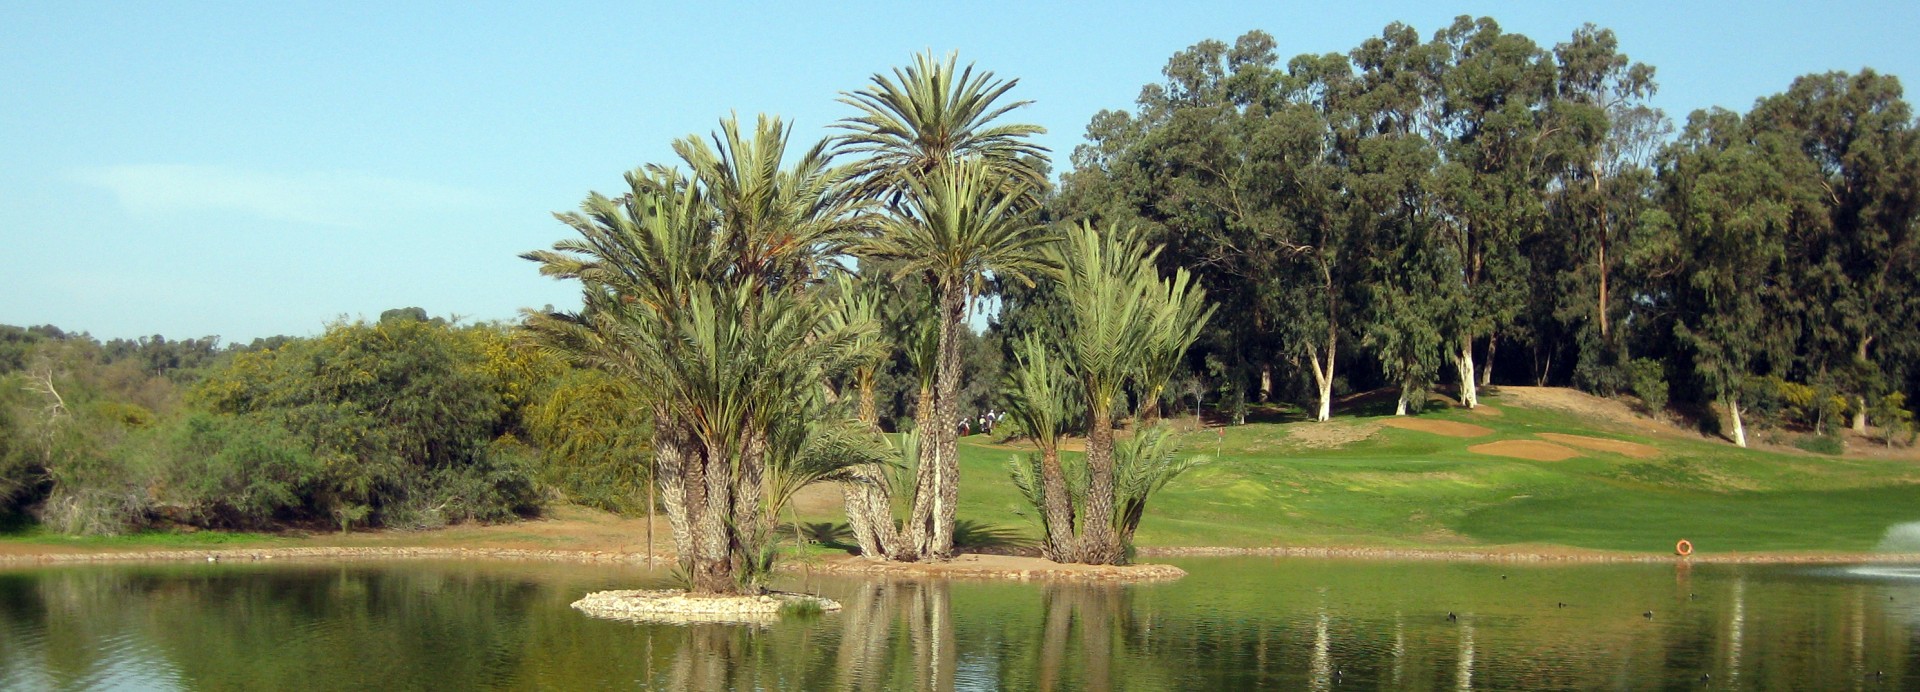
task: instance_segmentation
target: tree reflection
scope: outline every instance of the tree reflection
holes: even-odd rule
[[[1368,687],[1573,689],[1689,685],[1710,674],[1714,687],[1793,688],[1819,681],[1842,687],[1901,689],[1920,650],[1920,583],[1845,578],[1825,572],[1694,566],[1683,583],[1667,568],[1572,568],[1499,576],[1506,568],[1301,564],[1251,577],[1196,574],[1186,583],[1153,586],[817,579],[813,585],[845,606],[837,613],[758,626],[645,624],[587,618],[566,606],[586,591],[634,582],[634,574],[569,565],[376,564],[116,566],[0,571],[0,689],[97,688],[287,689],[445,688],[844,689],[848,690],[1354,688]]]

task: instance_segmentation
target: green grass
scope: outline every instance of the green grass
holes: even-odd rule
[[[1331,425],[1377,427],[1369,437],[1333,446],[1303,444],[1304,433],[1319,432],[1296,411],[1274,406],[1254,411],[1250,425],[1188,433],[1181,439],[1188,451],[1216,458],[1176,481],[1155,498],[1136,537],[1139,546],[1343,546],[1432,548],[1557,547],[1665,554],[1683,537],[1701,552],[1871,551],[1892,524],[1920,520],[1920,461],[1742,450],[1724,442],[1685,434],[1655,435],[1553,410],[1524,408],[1490,397],[1502,415],[1482,415],[1460,410],[1432,411],[1422,417],[1467,422],[1493,429],[1492,435],[1464,439],[1378,426],[1383,410],[1338,416]],[[1023,450],[993,445],[986,436],[969,436],[961,442],[961,543],[980,548],[1016,548],[1038,536],[1032,511],[1008,479],[1006,461]],[[308,544],[314,539],[228,532],[152,532],[112,537],[69,537],[53,533],[22,517],[0,517],[0,543],[35,544],[82,550],[203,549]],[[1467,447],[1499,439],[1530,439],[1544,431],[1635,441],[1660,449],[1658,458],[1640,459],[1594,451],[1560,462],[1537,462],[1476,454]],[[801,516],[807,546],[792,559],[849,549],[840,512]],[[545,533],[491,532],[490,540],[560,546],[567,543]],[[454,533],[422,532],[407,544],[433,544]]]
[[[1724,442],[1685,436],[1651,436],[1553,410],[1523,408],[1490,398],[1503,415],[1491,416],[1456,410],[1429,412],[1424,418],[1461,421],[1492,428],[1495,434],[1467,439],[1382,427],[1366,439],[1332,448],[1303,447],[1292,440],[1294,430],[1313,422],[1259,423],[1187,434],[1187,450],[1218,457],[1178,480],[1156,497],[1136,539],[1141,546],[1190,546],[1563,547],[1641,552],[1668,552],[1679,538],[1689,538],[1702,553],[1742,551],[1870,551],[1891,524],[1920,520],[1920,464],[1907,460],[1844,458],[1738,449]],[[963,440],[960,517],[1037,535],[1031,511],[1007,479],[1005,460],[1016,451],[989,445],[982,435]],[[1531,439],[1539,431],[1619,439],[1658,447],[1662,456],[1643,460],[1595,450],[1562,462],[1538,462],[1477,454],[1467,447],[1500,439]],[[1372,417],[1341,416],[1334,423],[1366,424]],[[1273,412],[1268,419],[1289,420],[1284,412]]]
[[[217,531],[182,532],[152,531],[113,536],[70,536],[51,531],[38,524],[20,523],[0,533],[0,542],[84,548],[124,550],[153,549],[158,550],[209,549],[266,546],[288,543],[289,539],[267,534]]]

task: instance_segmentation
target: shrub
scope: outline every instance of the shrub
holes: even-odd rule
[[[57,532],[84,535],[117,535],[134,530],[145,524],[154,503],[148,491],[154,476],[143,455],[124,453],[122,434],[115,422],[86,415],[76,415],[62,422],[51,438],[46,472],[51,484],[49,494],[36,511],[41,522]]]
[[[1881,426],[1885,443],[1891,447],[1894,440],[1904,433],[1910,433],[1914,427],[1914,414],[1906,408],[1906,397],[1904,393],[1895,392],[1880,398],[1871,413]]]
[[[1635,359],[1629,364],[1630,377],[1633,391],[1642,400],[1647,413],[1656,415],[1665,410],[1668,399],[1669,387],[1664,366],[1660,361],[1652,359]]]
[[[203,526],[227,528],[250,528],[263,526],[280,517],[302,512],[324,468],[308,447],[282,427],[262,417],[194,413],[171,425],[160,445],[165,467],[160,502],[180,509],[185,520]]]
[[[1821,435],[1802,437],[1794,443],[1797,448],[1814,453],[1839,456],[1845,453],[1845,443],[1839,436],[1822,434]]]

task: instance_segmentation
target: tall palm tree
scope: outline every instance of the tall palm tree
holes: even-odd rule
[[[582,365],[603,368],[637,382],[655,419],[655,462],[680,558],[697,592],[728,593],[757,589],[765,572],[773,515],[797,483],[825,479],[837,473],[821,463],[813,437],[840,434],[829,428],[793,425],[795,420],[825,421],[820,384],[867,355],[861,338],[875,327],[871,321],[828,321],[835,308],[815,287],[829,256],[857,232],[862,202],[846,193],[847,171],[831,167],[818,144],[789,169],[783,165],[787,128],[764,116],[749,140],[730,119],[713,138],[713,146],[691,137],[674,145],[693,175],[654,165],[628,175],[629,192],[616,200],[591,193],[579,212],[555,215],[582,236],[522,256],[539,263],[543,275],[582,282],[584,306],[579,313],[529,314],[527,327],[545,347]],[[848,463],[862,463],[858,456],[837,455]]]
[[[1060,440],[1073,405],[1073,381],[1047,346],[1036,335],[1028,334],[1015,347],[1016,366],[1006,375],[1004,407],[1021,430],[1036,443],[1039,453],[1011,460],[1012,475],[1017,486],[1039,513],[1043,531],[1043,553],[1046,558],[1059,562],[1071,562],[1079,558],[1072,494],[1060,456]]]
[[[995,122],[1028,101],[1002,101],[1018,80],[997,80],[992,73],[959,67],[956,53],[939,60],[930,52],[917,55],[910,66],[873,76],[867,88],[841,97],[860,114],[840,121],[839,151],[858,157],[851,173],[862,197],[884,201],[895,214],[861,251],[864,257],[894,257],[906,261],[904,273],[921,274],[934,288],[939,329],[937,367],[933,369],[933,397],[919,408],[921,440],[914,504],[907,530],[919,558],[941,558],[950,554],[958,469],[955,453],[956,404],[960,374],[956,333],[965,320],[965,309],[989,272],[1019,278],[1034,265],[1037,229],[1017,219],[1035,205],[1045,183],[1043,169],[1047,150],[1029,140],[1045,130],[1035,125]]]
[[[1128,480],[1117,472],[1112,418],[1129,384],[1144,393],[1156,394],[1165,386],[1166,379],[1211,314],[1202,292],[1183,269],[1163,281],[1154,266],[1159,249],[1149,249],[1135,233],[1083,224],[1068,231],[1065,241],[1052,249],[1061,268],[1061,290],[1073,322],[1061,346],[1067,368],[1079,382],[1087,407],[1087,482],[1078,560],[1098,564],[1115,564],[1126,560],[1122,530],[1133,506],[1120,507],[1116,485]],[[1143,508],[1146,494],[1158,485],[1133,483],[1128,494]]]
[[[1015,185],[1036,192],[1045,188],[1044,172],[1034,164],[1046,160],[1047,149],[1030,141],[1031,136],[1045,133],[1044,127],[1028,124],[997,124],[993,121],[1031,101],[999,102],[1019,80],[996,80],[992,71],[975,74],[973,65],[957,68],[957,53],[951,53],[942,61],[929,52],[916,55],[911,66],[893,69],[892,77],[875,73],[867,89],[842,95],[841,101],[860,110],[860,115],[843,120],[834,127],[846,130],[838,145],[844,152],[860,158],[853,168],[863,194],[895,204],[918,182],[943,167],[964,160],[980,160]]]
[[[1073,375],[1078,379],[1088,407],[1086,453],[1088,483],[1079,560],[1097,564],[1117,562],[1123,558],[1112,521],[1115,509],[1115,469],[1113,455],[1113,417],[1130,375],[1138,371],[1137,355],[1144,339],[1148,314],[1141,290],[1151,270],[1152,255],[1134,236],[1083,224],[1069,230],[1065,241],[1055,248],[1056,259],[1063,268],[1061,289],[1074,324],[1062,346]]]
[[[1051,240],[1021,207],[1021,192],[1009,189],[999,169],[978,159],[964,159],[935,170],[926,179],[914,179],[897,213],[879,222],[880,232],[859,245],[857,251],[866,256],[897,261],[895,277],[921,276],[934,287],[937,298],[938,358],[931,412],[922,411],[922,474],[931,484],[918,488],[908,526],[916,554],[923,559],[943,559],[951,555],[958,472],[956,440],[957,409],[961,371],[959,330],[964,328],[971,299],[980,294],[989,276],[1031,282],[1030,275],[1047,267],[1040,249]]]

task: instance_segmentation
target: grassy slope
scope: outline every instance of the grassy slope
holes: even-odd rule
[[[1220,457],[1177,481],[1155,500],[1137,538],[1142,546],[1357,546],[1412,547],[1553,546],[1643,552],[1668,552],[1678,538],[1689,538],[1701,552],[1756,551],[1863,551],[1872,549],[1892,523],[1920,520],[1920,466],[1911,461],[1840,458],[1744,450],[1714,440],[1638,434],[1558,411],[1505,405],[1497,396],[1490,400],[1504,415],[1488,416],[1457,410],[1430,412],[1425,417],[1491,427],[1496,434],[1468,439],[1383,427],[1364,440],[1328,449],[1297,445],[1294,431],[1313,422],[1230,427],[1219,442],[1214,430],[1187,435],[1188,449]],[[1023,503],[1005,478],[1004,463],[1011,450],[985,445],[979,436],[963,446],[962,517],[1033,531],[1025,515],[1013,516]],[[1626,440],[1657,446],[1663,454],[1648,461],[1594,450],[1567,461],[1539,462],[1475,454],[1466,447],[1499,439],[1532,439],[1533,432],[1560,432]],[[1334,424],[1372,426],[1369,418],[1337,417]]]
[[[1256,424],[1188,433],[1187,449],[1219,458],[1176,481],[1154,500],[1137,538],[1142,546],[1337,546],[1465,548],[1509,546],[1667,552],[1678,538],[1690,538],[1700,551],[1870,551],[1891,524],[1920,520],[1920,464],[1909,460],[1842,458],[1748,450],[1694,436],[1655,435],[1553,410],[1525,408],[1490,398],[1503,415],[1491,416],[1450,409],[1422,416],[1492,427],[1494,435],[1465,439],[1384,427],[1371,417],[1339,416],[1331,425],[1374,429],[1364,440],[1320,448],[1302,444],[1318,424],[1309,422]],[[487,527],[458,526],[435,531],[332,534],[298,537],[211,532],[69,539],[32,526],[0,526],[0,552],[324,546],[510,547],[628,551],[640,549],[644,522],[561,506],[544,521]],[[1005,461],[1015,450],[973,435],[962,442],[961,520],[979,527],[1036,535],[1030,513],[1006,476]],[[1534,432],[1558,432],[1620,439],[1657,446],[1662,456],[1648,461],[1590,450],[1568,461],[1537,462],[1475,454],[1466,447],[1500,439],[1530,439]],[[823,489],[802,515],[802,522],[839,521],[836,490]],[[662,518],[657,539],[663,547],[670,541]]]

